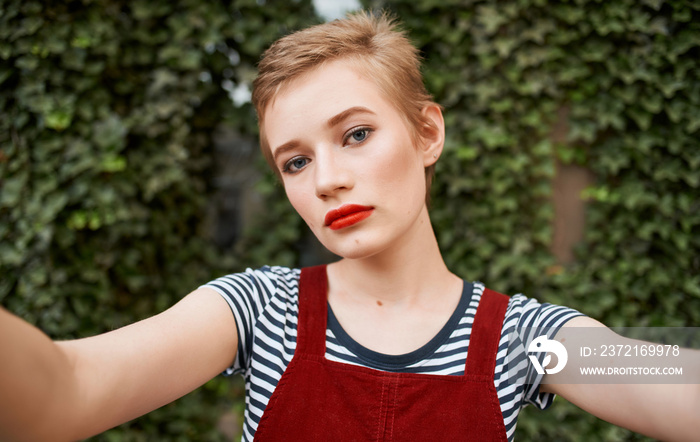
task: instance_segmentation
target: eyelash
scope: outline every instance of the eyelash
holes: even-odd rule
[[[373,131],[374,130],[370,128],[365,126],[361,126],[352,129],[344,136],[343,141],[344,146],[351,137],[352,137],[357,133],[362,132],[366,132],[366,135],[364,139],[353,144],[360,144],[366,141],[367,139]]]
[[[291,174],[295,174],[299,172],[301,170],[291,171],[290,169],[295,161],[302,159],[308,160],[309,159],[302,156],[296,156],[287,161],[284,165],[282,171],[282,173]]]
[[[364,143],[373,131],[374,130],[368,127],[362,126],[351,129],[343,138],[343,145],[346,145],[349,139],[357,133],[362,132],[366,132],[365,138],[350,145],[355,145]],[[309,159],[302,156],[296,156],[287,161],[283,166],[282,173],[290,174],[294,174],[298,173],[301,169],[294,171],[290,170],[294,162],[298,160],[303,159],[307,160]]]

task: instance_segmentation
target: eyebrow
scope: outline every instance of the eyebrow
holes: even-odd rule
[[[376,115],[373,111],[365,107],[360,106],[356,106],[348,109],[334,116],[328,120],[327,125],[330,128],[334,127],[342,122],[346,119],[358,113],[365,113],[369,114]]]
[[[296,140],[292,140],[280,146],[273,151],[273,159],[276,163],[278,156],[287,151],[292,150],[298,147],[300,143]]]
[[[376,113],[365,107],[361,106],[355,106],[350,108],[349,108],[330,118],[327,122],[327,126],[330,128],[336,126],[355,114],[362,113],[376,115]],[[287,151],[297,148],[300,143],[298,140],[292,140],[285,143],[273,150],[273,157],[274,161],[277,161],[278,156]]]

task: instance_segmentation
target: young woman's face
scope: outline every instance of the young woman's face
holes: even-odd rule
[[[289,200],[320,241],[333,253],[346,258],[360,258],[372,256],[408,237],[418,224],[427,221],[419,216],[425,209],[425,195],[426,189],[424,169],[435,161],[433,152],[413,144],[408,125],[395,108],[383,95],[375,84],[360,76],[346,60],[329,63],[292,82],[266,110],[264,126],[275,164],[280,172]]]

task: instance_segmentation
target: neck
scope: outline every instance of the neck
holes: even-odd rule
[[[418,219],[416,227],[389,248],[369,257],[358,259],[345,259],[330,265],[328,269],[331,291],[340,290],[344,293],[351,293],[355,296],[370,298],[381,302],[392,303],[429,301],[436,296],[461,284],[461,280],[448,270],[441,255],[428,215],[427,208],[424,207]]]

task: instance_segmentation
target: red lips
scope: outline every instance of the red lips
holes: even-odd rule
[[[337,230],[351,226],[365,219],[371,215],[374,208],[369,206],[365,206],[353,204],[347,204],[336,209],[330,210],[325,217],[325,225],[333,230]]]

